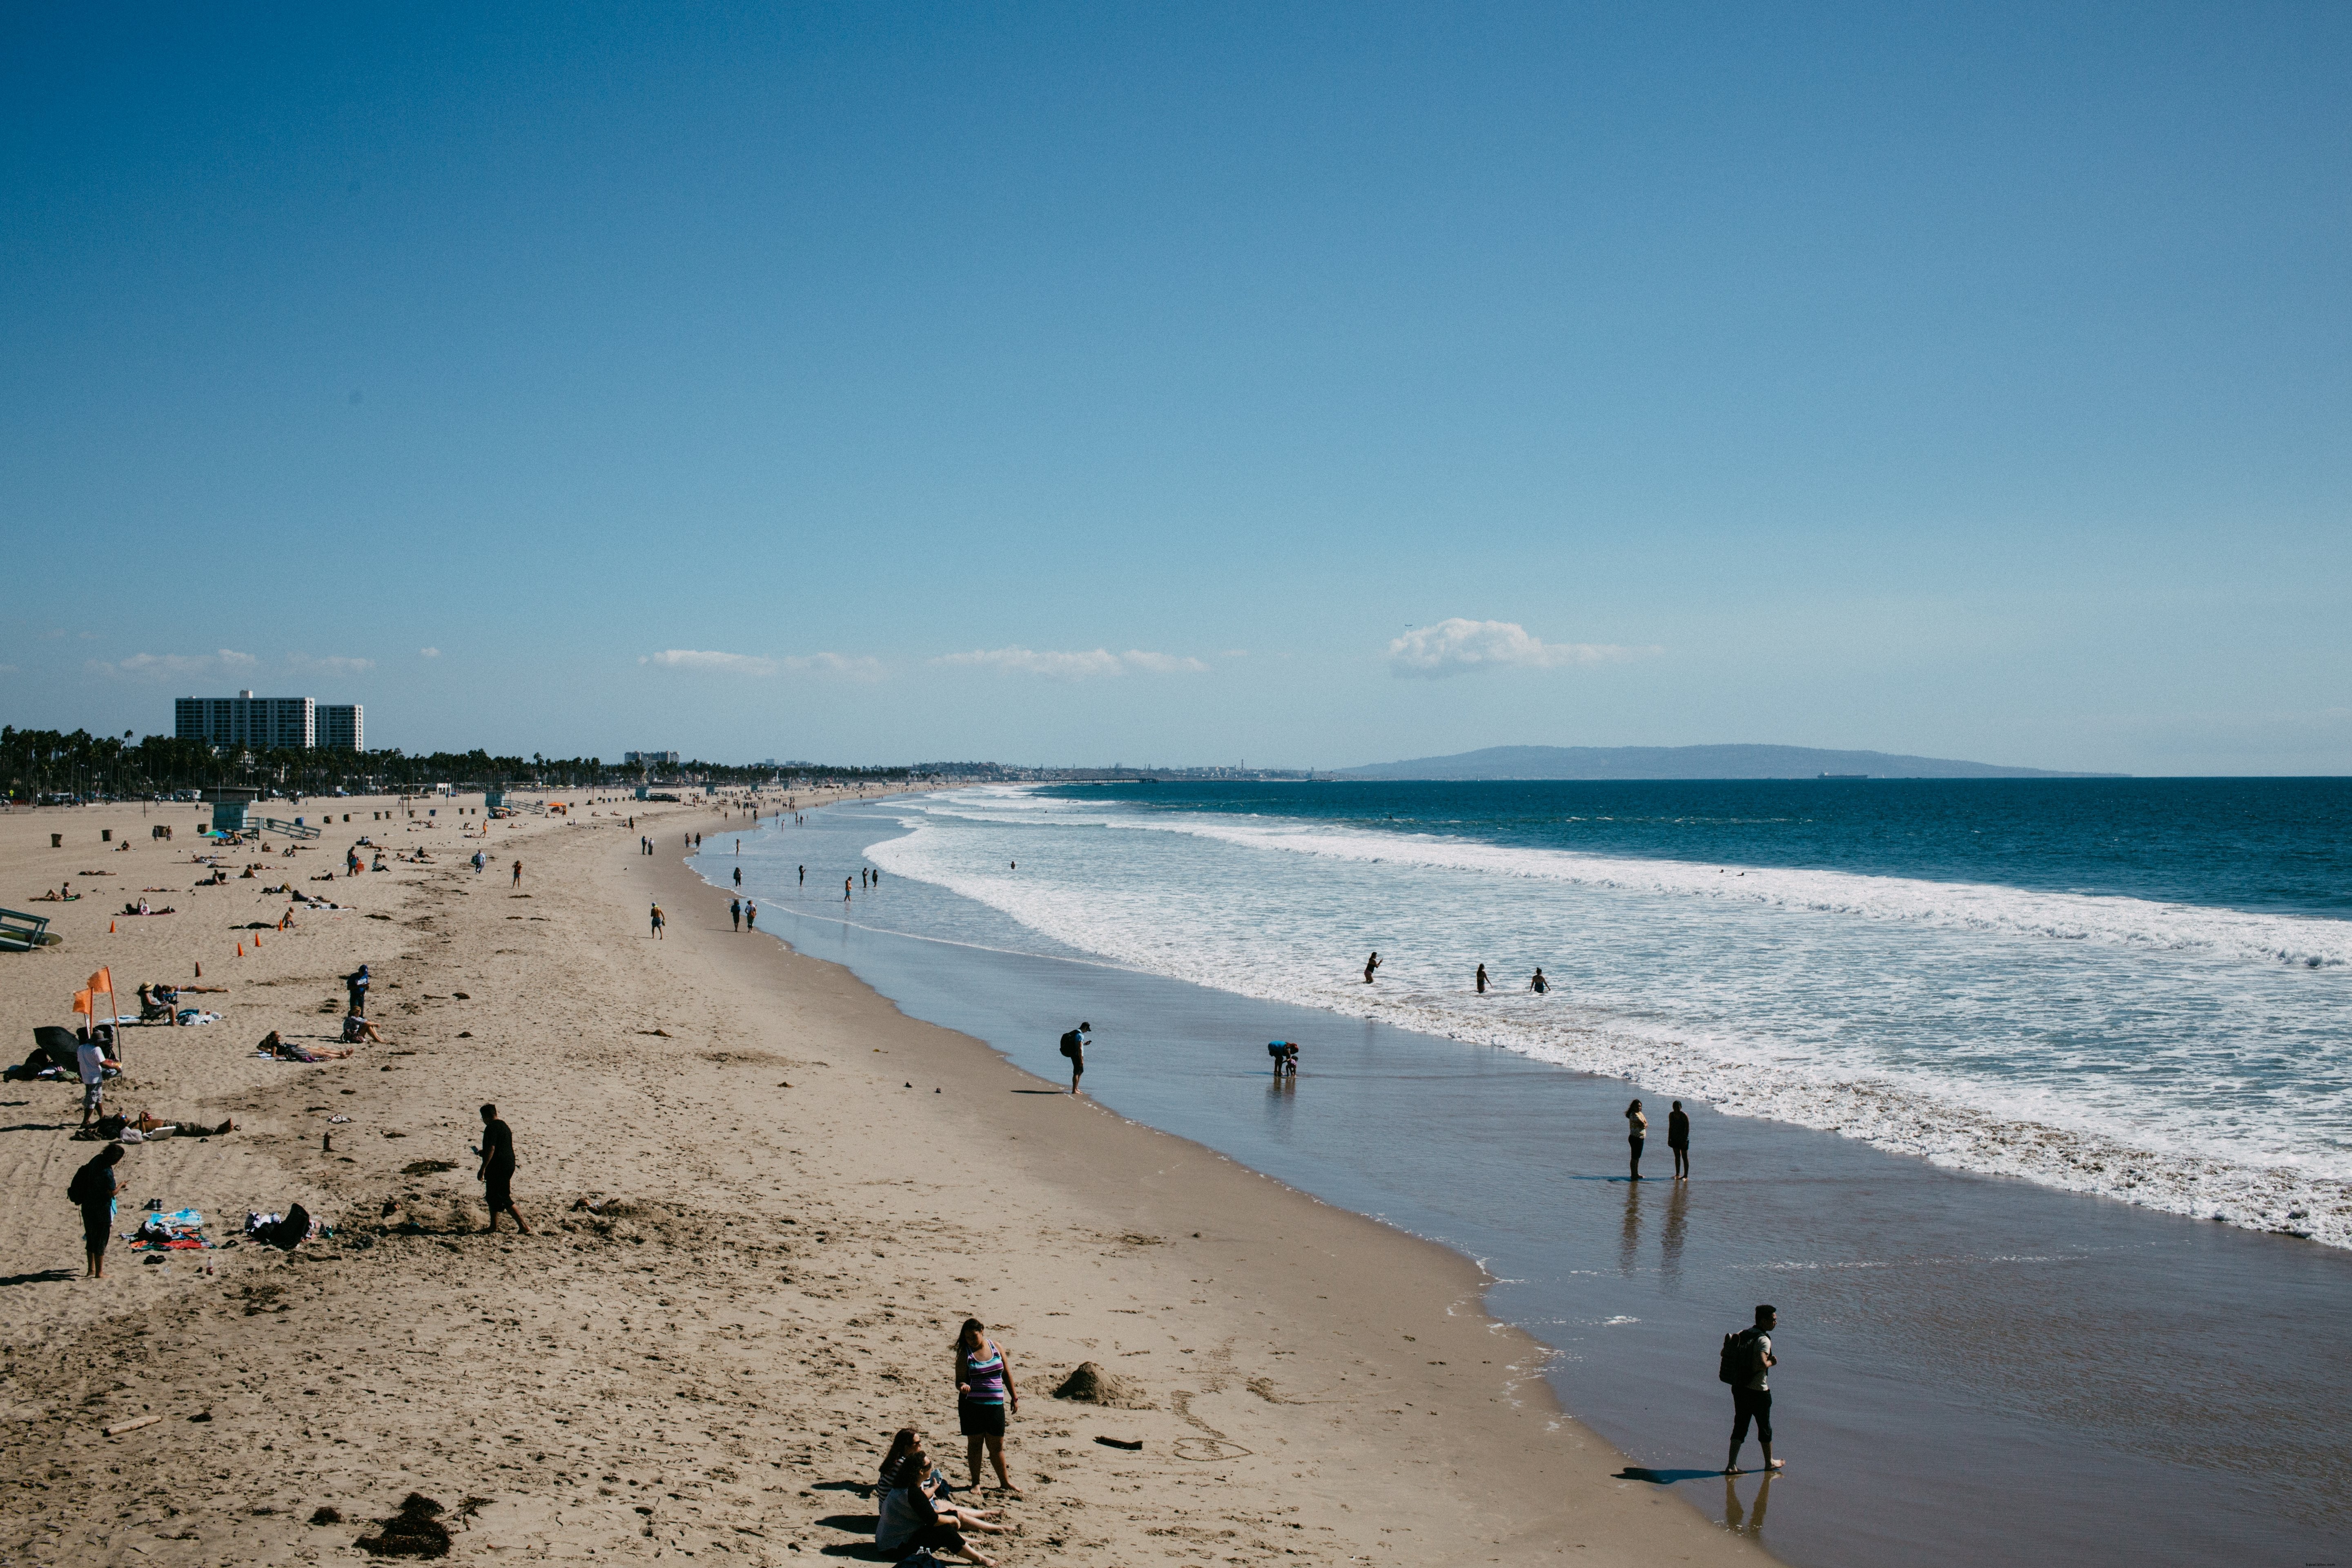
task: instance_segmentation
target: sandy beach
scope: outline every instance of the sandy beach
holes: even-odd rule
[[[469,799],[410,818],[385,800],[332,802],[338,820],[310,851],[236,854],[257,876],[193,892],[195,806],[49,809],[0,817],[0,904],[53,915],[61,946],[0,960],[14,1056],[101,963],[123,988],[203,973],[218,1024],[130,1029],[112,1105],[237,1131],[128,1148],[119,1232],[149,1199],[203,1210],[215,1240],[236,1239],[247,1212],[304,1205],[335,1233],[285,1253],[250,1243],[151,1262],[117,1242],[103,1282],[85,1282],[68,1178],[98,1145],[70,1140],[78,1095],[65,1083],[7,1085],[4,1169],[17,1197],[0,1226],[10,1509],[0,1556],[39,1563],[244,1563],[343,1558],[414,1490],[446,1505],[457,1557],[641,1558],[711,1553],[762,1563],[869,1553],[874,1465],[893,1427],[919,1424],[961,1479],[949,1352],[956,1322],[978,1315],[1005,1343],[1023,1396],[1008,1448],[1021,1498],[987,1494],[1021,1530],[984,1544],[1002,1562],[1764,1562],[1764,1553],[1653,1488],[1617,1478],[1623,1458],[1559,1411],[1539,1373],[1542,1346],[1486,1316],[1481,1272],[1465,1259],[1063,1094],[964,1036],[908,1019],[844,971],[729,928],[724,902],[683,864],[686,835],[743,826],[703,808],[613,803],[480,826]],[[517,1201],[534,1234],[488,1236],[471,1156],[480,1102],[496,1101],[518,1139]],[[320,1065],[256,1058],[264,1034],[325,1045],[339,1024],[341,973],[369,963],[383,1044]],[[1089,1360],[1133,1384],[1145,1408],[1108,1408],[1052,1398],[1065,1373]],[[311,884],[358,836],[432,861]],[[350,908],[295,910],[258,888],[287,881]],[[62,906],[26,900],[64,881],[88,894]],[[173,916],[120,917],[142,890]]]

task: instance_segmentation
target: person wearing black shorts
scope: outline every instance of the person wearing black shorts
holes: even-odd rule
[[[1778,1323],[1775,1307],[1759,1304],[1755,1310],[1755,1325],[1738,1336],[1747,1345],[1750,1356],[1748,1375],[1731,1384],[1735,1405],[1735,1416],[1725,1475],[1741,1474],[1738,1461],[1750,1422],[1754,1422],[1767,1472],[1781,1468],[1784,1463],[1772,1456],[1771,1398],[1769,1373],[1777,1363],[1769,1335]]]
[[[110,1239],[118,1183],[112,1167],[122,1158],[123,1145],[110,1142],[78,1170],[68,1187],[68,1197],[81,1211],[85,1239],[87,1279],[103,1278],[103,1257]]]
[[[1689,1175],[1689,1119],[1680,1100],[1673,1100],[1667,1126],[1667,1143],[1674,1159],[1674,1174],[1675,1180],[1686,1180]]]
[[[498,1215],[502,1212],[513,1217],[519,1234],[530,1235],[527,1224],[513,1205],[510,1189],[511,1178],[517,1163],[510,1128],[499,1117],[494,1103],[480,1106],[480,1115],[485,1125],[479,1176],[483,1183],[489,1216],[486,1230],[496,1232]]]

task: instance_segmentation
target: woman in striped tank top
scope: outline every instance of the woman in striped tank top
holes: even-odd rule
[[[992,1461],[1001,1489],[1018,1496],[1024,1494],[1010,1481],[1003,1452],[1008,1415],[1017,1413],[1018,1397],[1008,1363],[1001,1347],[989,1337],[982,1323],[977,1318],[965,1320],[956,1344],[955,1373],[961,1432],[966,1436],[971,1488],[981,1487],[983,1450]]]

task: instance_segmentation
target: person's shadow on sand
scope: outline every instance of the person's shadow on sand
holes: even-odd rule
[[[0,1288],[4,1288],[39,1283],[69,1281],[79,1277],[72,1269],[58,1268],[0,1277]]]
[[[1718,1469],[1657,1469],[1628,1465],[1612,1479],[1648,1482],[1653,1484],[1668,1485],[1693,1479],[1721,1477],[1722,1471]]]
[[[815,1521],[818,1525],[854,1533],[862,1539],[825,1545],[820,1549],[821,1554],[838,1557],[848,1557],[888,1562],[896,1560],[898,1554],[882,1552],[875,1546],[872,1538],[879,1523],[878,1516],[872,1514],[835,1514]]]

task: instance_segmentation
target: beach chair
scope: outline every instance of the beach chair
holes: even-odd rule
[[[0,951],[26,952],[48,942],[46,932],[49,922],[48,918],[0,908]]]

